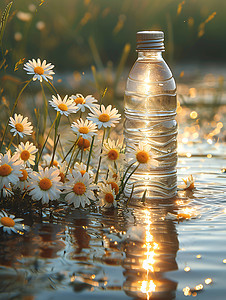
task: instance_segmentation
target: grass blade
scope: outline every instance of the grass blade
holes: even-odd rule
[[[116,71],[115,79],[114,84],[114,91],[116,91],[118,83],[120,79],[121,74],[125,66],[126,61],[129,54],[131,48],[130,44],[127,43],[124,47],[120,61]]]
[[[0,27],[0,46],[2,43],[2,41],[5,29],[9,15],[11,7],[13,3],[14,2],[10,2],[6,7],[2,15]]]

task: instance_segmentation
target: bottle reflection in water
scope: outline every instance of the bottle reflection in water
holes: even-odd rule
[[[137,44],[138,58],[131,70],[128,76],[125,94],[125,118],[124,131],[126,146],[126,153],[127,157],[131,153],[133,145],[137,145],[140,140],[150,145],[156,163],[145,170],[139,167],[131,177],[126,186],[125,191],[125,195],[129,196],[134,183],[134,195],[140,197],[146,189],[146,199],[164,198],[170,198],[176,196],[177,184],[176,166],[177,162],[177,123],[175,119],[177,102],[176,97],[176,86],[171,71],[162,57],[162,51],[164,51],[164,34],[160,31],[142,31],[137,33]]]

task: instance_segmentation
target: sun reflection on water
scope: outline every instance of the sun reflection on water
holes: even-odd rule
[[[145,271],[146,269],[146,279],[148,280],[142,280],[140,290],[142,293],[146,293],[147,297],[147,300],[150,299],[151,294],[155,291],[156,285],[153,280],[149,280],[149,272],[154,272],[154,268],[155,260],[154,258],[155,254],[155,250],[158,249],[158,245],[154,240],[153,236],[151,233],[151,225],[152,223],[150,213],[147,209],[144,215],[145,219],[145,223],[147,224],[145,228],[145,242],[144,246],[147,250],[144,254],[146,255],[146,259],[144,259],[142,266]]]

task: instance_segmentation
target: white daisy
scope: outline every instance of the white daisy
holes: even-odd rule
[[[13,215],[9,215],[5,212],[3,211],[1,212],[0,213],[0,227],[2,227],[3,231],[8,233],[9,234],[13,233],[11,232],[18,233],[21,231],[28,230],[28,226],[26,226],[23,224],[18,223],[24,220],[20,218],[15,218],[15,216]]]
[[[59,175],[58,175],[60,178],[60,182],[65,183],[65,176],[67,169],[67,163],[65,160],[63,163],[59,163],[57,167],[58,167],[59,171]]]
[[[57,168],[53,167],[43,169],[42,167],[39,167],[39,173],[35,172],[34,172],[29,175],[30,179],[31,179],[29,187],[28,186],[29,193],[34,200],[42,200],[43,205],[44,204],[49,202],[49,200],[56,200],[60,198],[62,186],[62,182],[60,182],[59,171]]]
[[[153,155],[151,151],[151,146],[145,143],[140,141],[137,147],[135,144],[133,144],[132,149],[128,156],[129,161],[129,165],[130,164],[138,162],[139,163],[141,167],[146,168],[151,165],[155,166],[158,163],[153,159]]]
[[[3,198],[10,197],[8,196],[13,196],[14,194],[14,193],[11,188],[6,188],[8,187],[3,186],[2,193]]]
[[[41,165],[43,168],[48,167],[49,167],[52,160],[52,154],[45,154],[44,156],[43,154]],[[54,166],[58,168],[59,166],[59,162],[60,160],[58,156],[56,155],[55,154],[53,162],[53,166]]]
[[[182,177],[182,179],[184,183],[184,185],[182,185],[179,187],[186,190],[187,189],[194,189],[195,185],[195,180],[192,175],[189,175],[188,177],[184,179]]]
[[[101,161],[111,165],[115,165],[115,163],[122,164],[125,158],[125,155],[122,153],[120,152],[123,150],[123,146],[120,142],[119,144],[119,140],[116,141],[109,139],[103,143],[103,150],[102,155],[103,161]]]
[[[0,190],[4,188],[9,188],[11,187],[10,184],[15,184],[19,181],[19,177],[22,174],[20,170],[21,168],[21,162],[17,160],[17,158],[15,155],[11,157],[11,154],[9,149],[5,155],[4,156],[1,152],[0,155]]]
[[[118,123],[120,119],[121,114],[117,114],[118,112],[119,111],[115,108],[112,109],[112,106],[110,105],[105,108],[104,105],[100,105],[102,106],[94,107],[92,110],[92,111],[87,118],[97,124],[99,130],[102,126],[106,128],[109,127],[115,127],[115,123]]]
[[[74,132],[76,133],[77,137],[81,136],[82,137],[85,139],[88,139],[97,134],[96,131],[97,131],[97,127],[95,123],[92,122],[94,121],[85,120],[84,122],[80,117],[80,120],[76,120],[78,121],[72,123],[71,127]]]
[[[116,207],[117,205],[117,203],[115,199],[116,197],[114,189],[113,190],[110,184],[107,185],[103,184],[101,185],[100,186],[100,190],[99,195],[98,195],[100,199],[98,204],[103,207],[108,208],[112,207],[112,206]]]
[[[86,172],[87,166],[85,164],[76,162],[74,166],[74,168],[77,172],[78,170],[83,176]],[[90,165],[88,171],[89,176],[93,178],[94,174],[91,170],[91,169]]]
[[[98,101],[91,95],[89,95],[84,98],[85,97],[81,94],[75,94],[77,95],[72,95],[71,97],[74,101],[79,110],[81,110],[81,112],[85,112],[85,108],[87,108],[91,110],[95,107],[97,107],[97,103]]]
[[[72,170],[72,174],[69,174],[67,178],[68,178],[68,182],[65,186],[65,193],[67,193],[65,199],[69,204],[73,203],[75,208],[81,207],[80,206],[80,205],[84,208],[86,204],[90,206],[90,201],[89,199],[95,200],[95,198],[94,194],[92,190],[97,189],[97,186],[93,185],[92,184],[92,178],[90,178],[88,173],[87,172],[83,175],[79,172],[75,170]]]
[[[14,189],[19,188],[21,191],[22,192],[26,191],[30,183],[30,180],[29,175],[34,171],[30,168],[23,168],[20,170],[22,174],[22,176],[19,176],[19,180],[13,187]]]
[[[23,118],[23,116],[19,114],[20,115],[14,114],[14,118],[10,117],[9,125],[13,128],[9,131],[13,132],[14,137],[17,133],[22,139],[24,135],[31,135],[32,133],[33,126],[31,126],[31,122],[28,122],[28,117]]]
[[[111,179],[116,181],[120,181],[124,174],[124,169],[123,165],[120,165],[118,169],[117,167],[117,170],[110,165],[109,164],[109,169],[108,178],[112,178]]]
[[[28,141],[24,144],[22,141],[19,145],[17,149],[16,147],[16,154],[19,160],[21,160],[24,164],[30,167],[30,165],[35,165],[35,153],[39,150],[32,144],[34,143],[29,143],[29,141]]]
[[[74,99],[68,98],[68,95],[67,95],[62,99],[60,95],[58,93],[56,98],[53,94],[52,96],[52,100],[49,100],[50,105],[62,115],[68,116],[71,113],[75,113],[79,110],[78,109],[75,104],[73,100]]]
[[[110,177],[109,175],[107,179],[103,178],[102,179],[103,182],[105,186],[108,185],[110,185],[116,196],[119,192],[120,182],[120,180],[111,176]]]
[[[54,67],[55,66],[50,63],[46,64],[46,60],[44,60],[41,64],[41,61],[38,57],[37,61],[37,63],[35,59],[31,60],[30,60],[25,64],[23,69],[28,72],[26,74],[33,75],[34,73],[33,80],[34,81],[38,79],[41,83],[42,82],[44,78],[44,80],[48,81],[48,79],[53,80],[53,78],[51,75],[55,74],[52,70]]]

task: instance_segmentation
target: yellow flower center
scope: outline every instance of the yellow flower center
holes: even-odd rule
[[[27,161],[29,159],[30,155],[29,151],[27,150],[23,150],[20,155],[20,158],[25,161]]]
[[[195,186],[193,181],[189,186],[188,189],[193,189]]]
[[[107,155],[110,160],[116,161],[119,157],[119,152],[117,150],[113,149],[111,149],[108,153]]]
[[[63,103],[60,103],[58,106],[58,108],[62,111],[67,111],[68,109],[67,105]]]
[[[15,225],[15,222],[12,218],[8,217],[2,217],[0,220],[0,221],[3,226],[12,227]]]
[[[11,166],[7,164],[2,164],[4,165],[0,166],[0,176],[8,176],[12,171],[12,170]]]
[[[23,170],[19,170],[22,172],[22,176],[19,177],[20,181],[25,181],[26,180],[28,176],[28,172],[24,169],[21,169]]]
[[[87,134],[89,131],[89,129],[86,125],[85,127],[81,127],[79,128],[79,132],[83,134]]]
[[[86,188],[85,184],[81,182],[77,182],[74,186],[73,189],[74,193],[78,195],[82,195],[86,192]]]
[[[80,137],[78,141],[78,144],[77,144],[80,149],[86,150],[90,147],[90,143],[89,140],[85,139],[81,137]]]
[[[119,176],[115,173],[111,176],[115,179],[119,178],[117,177]]]
[[[114,182],[108,182],[108,184],[110,184],[112,188],[115,192],[116,196],[117,195],[119,191],[119,187],[117,183],[113,181]]]
[[[110,120],[110,116],[107,114],[104,113],[100,115],[98,119],[100,120],[98,121],[104,122],[108,122]]]
[[[177,215],[177,219],[183,218],[184,219],[190,219],[191,217],[191,215],[187,213],[180,213]]]
[[[60,177],[60,182],[64,183],[65,181],[65,174],[62,172],[60,172],[58,176]]]
[[[58,163],[55,159],[53,162],[53,166],[57,167],[58,165]]]
[[[50,189],[52,185],[52,183],[50,179],[45,177],[46,178],[41,179],[39,183],[39,187],[43,190],[45,191]]]
[[[104,198],[107,203],[113,203],[114,199],[114,197],[112,193],[106,193],[105,196],[105,198]]]
[[[34,72],[39,75],[43,75],[44,73],[44,69],[41,67],[38,66],[34,68]]]
[[[82,176],[87,172],[85,170],[81,170],[80,172]]]
[[[16,125],[15,123],[15,127],[18,132],[23,132],[24,131],[24,127],[21,123],[17,123]]]
[[[147,163],[149,159],[149,154],[145,151],[139,151],[138,153],[137,151],[136,158],[139,163]]]
[[[85,103],[85,99],[81,97],[77,97],[79,98],[74,99],[74,102],[77,104],[75,105],[80,104],[84,104]]]

